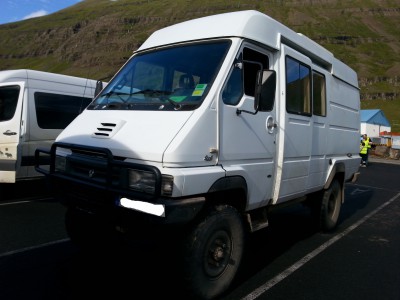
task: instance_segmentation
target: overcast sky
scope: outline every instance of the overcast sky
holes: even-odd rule
[[[0,0],[0,24],[2,24],[19,21],[30,18],[44,16],[55,12],[75,4],[83,0]]]

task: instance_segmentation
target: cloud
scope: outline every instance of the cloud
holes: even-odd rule
[[[23,16],[23,20],[26,20],[27,19],[39,17],[47,15],[48,13],[47,11],[42,9],[43,10],[39,10],[35,12],[33,12],[24,17]]]

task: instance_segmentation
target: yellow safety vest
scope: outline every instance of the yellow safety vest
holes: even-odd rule
[[[369,144],[368,140],[363,140],[362,142],[361,140],[360,147],[360,154],[367,154],[369,146]],[[363,144],[364,142],[364,146]]]

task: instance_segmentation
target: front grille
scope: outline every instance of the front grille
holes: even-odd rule
[[[137,199],[150,200],[156,199],[160,196],[162,179],[161,174],[158,168],[151,166],[126,162],[120,157],[114,157],[109,149],[56,142],[52,144],[50,175],[54,177],[59,181],[64,181],[68,184],[73,183],[84,186],[89,186],[100,191],[105,191],[123,197],[132,197]],[[154,192],[151,194],[133,190],[128,187],[128,173],[130,169],[140,170],[153,173],[156,179]],[[65,170],[61,171],[55,168],[57,149],[68,149],[71,154],[65,156]]]
[[[114,167],[108,163],[107,159],[95,157],[82,156],[74,154],[67,158],[66,174],[95,183],[100,184],[106,184],[108,183],[115,186],[120,186],[122,179],[121,172],[121,168]]]

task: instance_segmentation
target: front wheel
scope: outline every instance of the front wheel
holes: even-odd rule
[[[237,272],[242,258],[244,246],[244,230],[242,220],[236,209],[227,205],[220,205],[211,209],[202,221],[198,223],[187,237],[185,242],[184,253],[184,277],[191,294],[198,299],[212,299],[226,291],[229,287]]]

